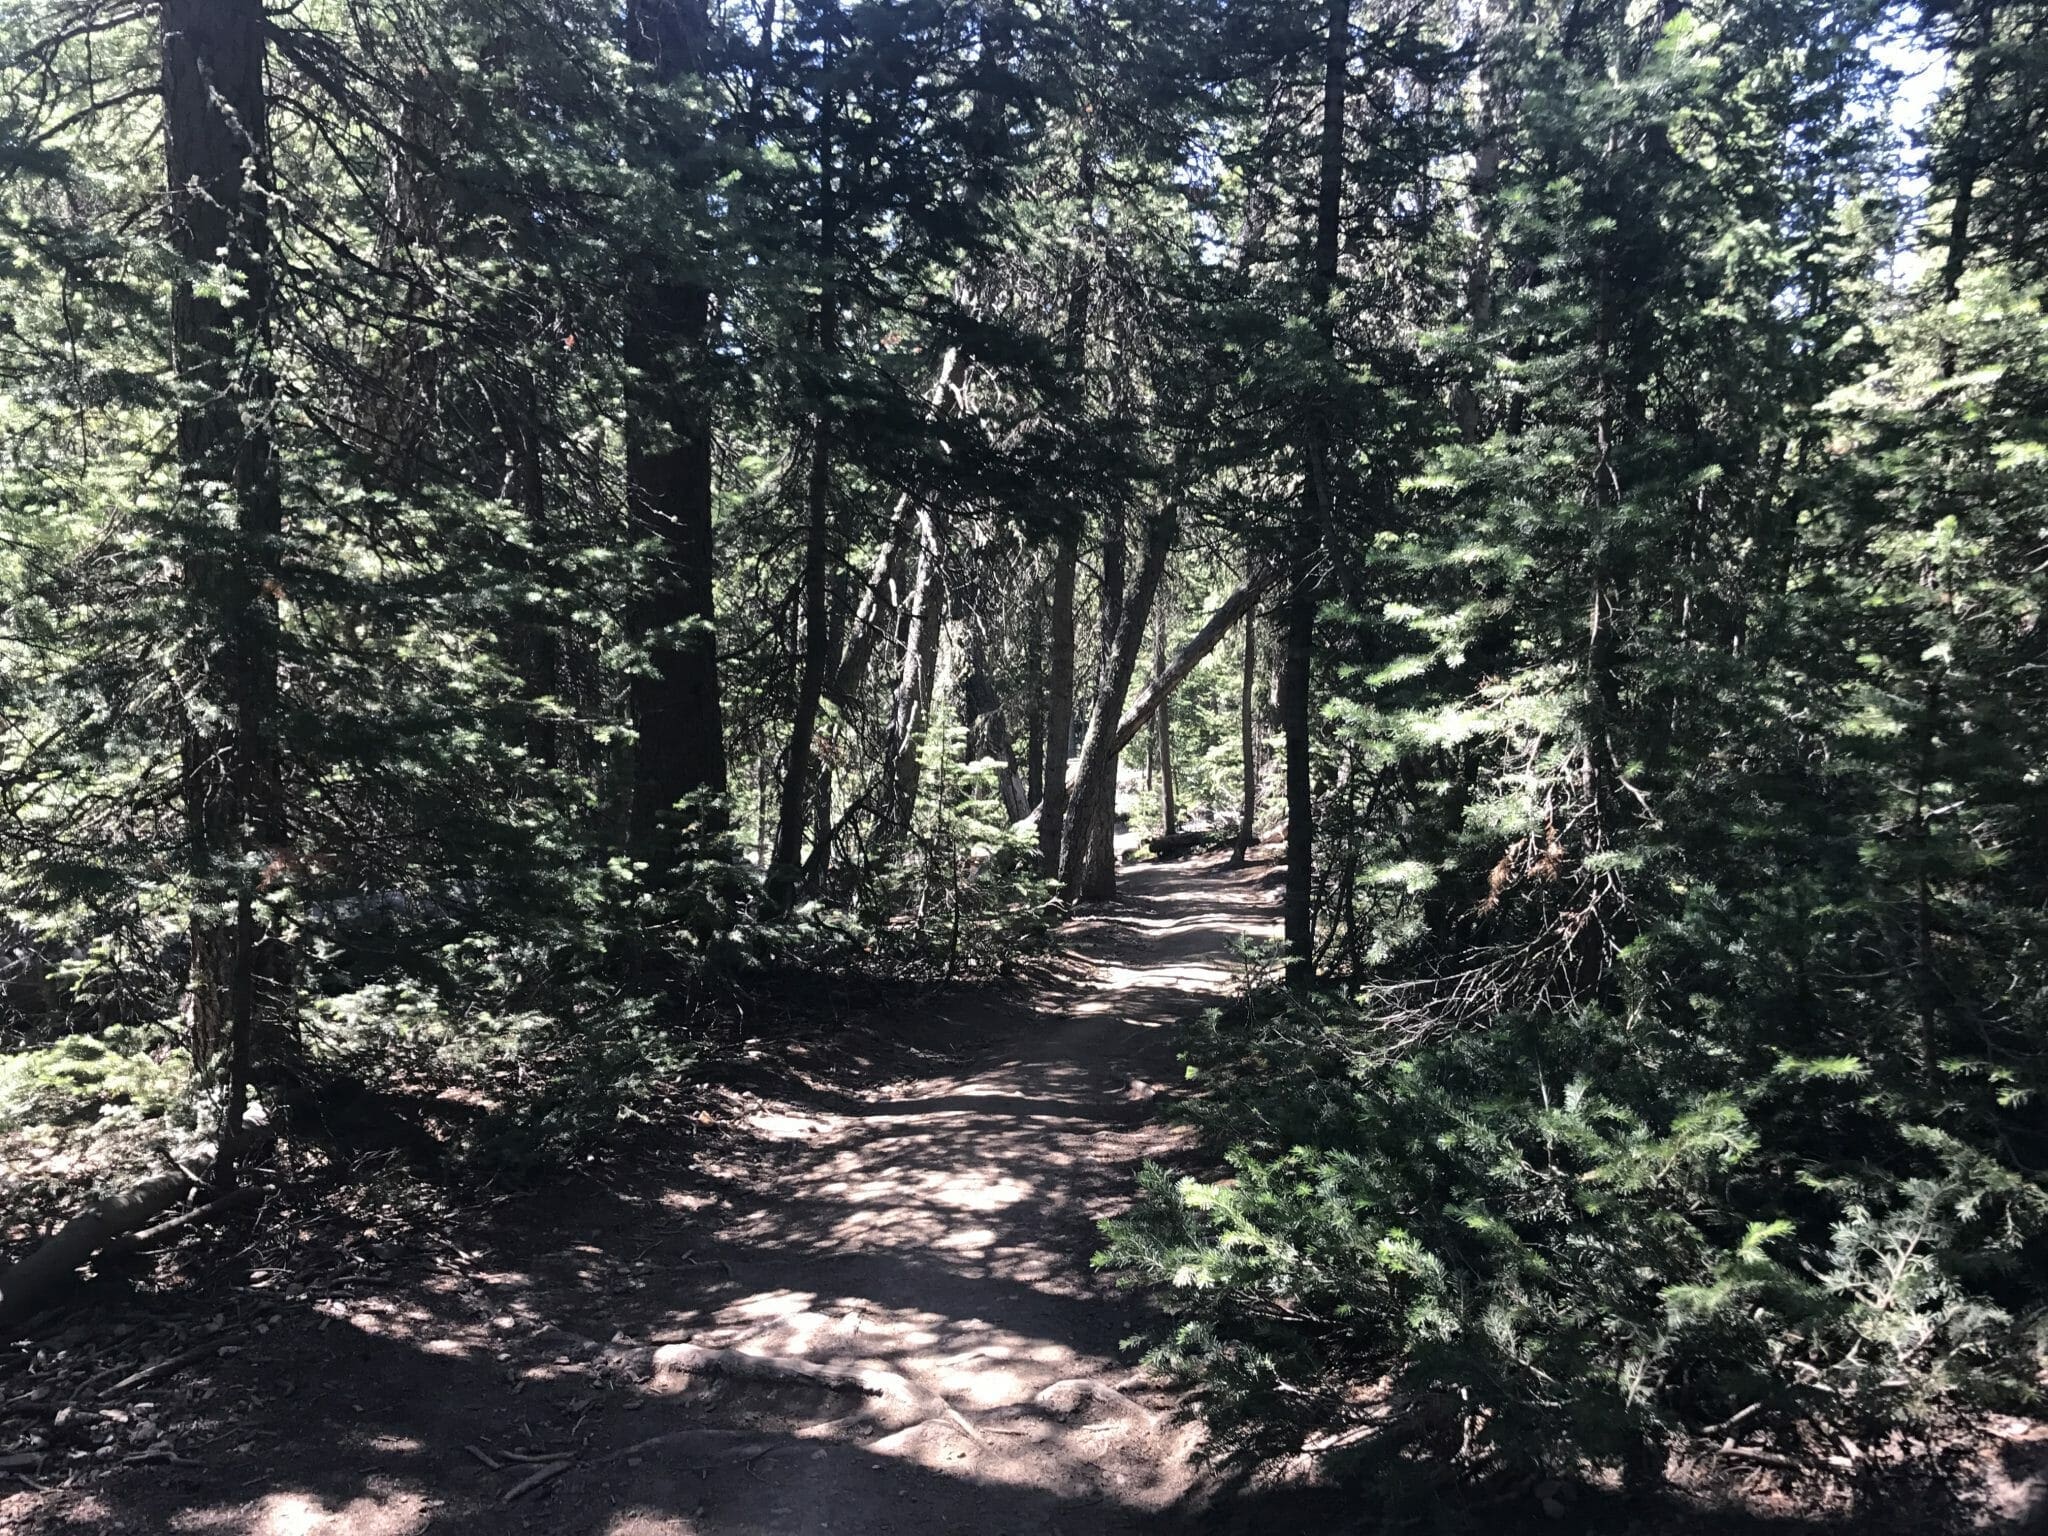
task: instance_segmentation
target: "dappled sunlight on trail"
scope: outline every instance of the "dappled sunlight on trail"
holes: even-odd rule
[[[871,1021],[898,1073],[848,1091],[808,1083],[750,1096],[740,1129],[672,1178],[656,1169],[573,1198],[533,1201],[489,1246],[343,1298],[310,1297],[240,1362],[247,1391],[292,1396],[235,1467],[114,1485],[68,1506],[69,1528],[328,1536],[523,1529],[631,1536],[823,1532],[1089,1533],[1165,1529],[1194,1482],[1194,1432],[1118,1349],[1134,1322],[1127,1302],[1088,1270],[1098,1221],[1128,1201],[1134,1164],[1183,1144],[1157,1116],[1157,1096],[1179,1076],[1170,1026],[1230,994],[1237,938],[1272,935],[1269,897],[1254,872],[1209,859],[1128,871],[1122,901],[1083,911],[1027,989],[958,989],[920,998],[913,1018]]]

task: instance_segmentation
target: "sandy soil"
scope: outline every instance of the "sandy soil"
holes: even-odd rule
[[[1234,871],[1214,859],[1131,871],[1121,902],[1066,929],[1067,952],[1020,992],[919,997],[864,1023],[870,1071],[742,1096],[745,1132],[692,1159],[651,1157],[429,1236],[369,1247],[370,1260],[323,1281],[251,1275],[237,1302],[234,1352],[191,1367],[160,1411],[203,1416],[212,1438],[82,1488],[0,1497],[0,1528],[24,1531],[245,1533],[588,1532],[595,1536],[723,1536],[727,1533],[1115,1533],[1178,1527],[1196,1480],[1192,1435],[1118,1348],[1135,1323],[1132,1306],[1088,1270],[1096,1222],[1128,1199],[1134,1163],[1176,1145],[1155,1101],[1177,1075],[1170,1028],[1228,990],[1231,939],[1272,930],[1266,870]]]

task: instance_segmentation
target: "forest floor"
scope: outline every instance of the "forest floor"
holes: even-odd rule
[[[1089,1269],[1100,1219],[1126,1206],[1139,1160],[1190,1154],[1160,1101],[1179,1077],[1172,1026],[1230,994],[1238,935],[1273,936],[1277,867],[1207,858],[1127,869],[1120,902],[1085,911],[1019,982],[808,1001],[794,1029],[764,1029],[682,1113],[648,1129],[627,1152],[520,1194],[455,1195],[400,1169],[356,1179],[347,1207],[315,1197],[267,1216],[246,1248],[215,1255],[198,1283],[155,1293],[95,1280],[95,1296],[6,1349],[26,1367],[12,1382],[0,1360],[0,1444],[42,1447],[0,1456],[0,1531],[12,1536],[172,1533],[194,1536],[399,1536],[536,1531],[581,1536],[1062,1536],[1351,1529],[1374,1523],[1370,1510],[1320,1486],[1310,1459],[1265,1471],[1254,1493],[1204,1471],[1175,1397],[1136,1372],[1121,1342],[1139,1326],[1139,1306]],[[1525,1493],[1474,1512],[1488,1529],[1820,1536],[1843,1531],[2048,1530],[2048,1422],[2004,1418],[1885,1486],[1823,1497],[1765,1465],[1710,1465],[1655,1499],[1586,1488],[1560,1519]]]
[[[201,1343],[97,1425],[102,1476],[0,1485],[0,1529],[28,1532],[350,1533],[359,1536],[524,1529],[617,1536],[904,1532],[1087,1536],[1176,1526],[1197,1482],[1193,1432],[1120,1349],[1136,1308],[1088,1269],[1097,1221],[1128,1202],[1134,1165],[1182,1144],[1155,1101],[1178,1075],[1170,1027],[1229,992],[1234,938],[1271,932],[1273,867],[1234,869],[1215,857],[1128,870],[1119,903],[1086,913],[1022,985],[929,992],[848,1023],[732,1088],[693,1145],[588,1170],[563,1186],[429,1222],[363,1230],[340,1264],[321,1270],[244,1263],[175,1337]],[[116,1328],[164,1328],[141,1312]]]

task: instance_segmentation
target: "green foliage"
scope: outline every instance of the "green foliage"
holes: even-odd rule
[[[992,760],[963,761],[966,731],[957,725],[928,731],[923,747],[925,792],[912,823],[910,857],[889,870],[869,891],[871,940],[868,961],[893,974],[951,980],[964,977],[1008,975],[1017,958],[1042,949],[1062,913],[1055,885],[1039,873],[1035,837],[1011,825],[995,781],[1000,767]]]
[[[1592,1010],[1458,1033],[1419,1049],[1348,1004],[1307,1004],[1268,992],[1205,1023],[1187,1057],[1199,1089],[1192,1113],[1229,1168],[1226,1178],[1179,1177],[1148,1168],[1134,1212],[1108,1224],[1103,1264],[1151,1291],[1171,1320],[1151,1359],[1197,1381],[1226,1448],[1274,1450],[1351,1417],[1355,1383],[1387,1378],[1384,1428],[1418,1434],[1471,1463],[1618,1464],[1736,1414],[1797,1450],[1804,1434],[1831,1427],[1858,1434],[1926,1412],[1946,1393],[2015,1402],[2030,1394],[2042,1359],[2044,1291],[2027,1266],[2048,1226],[2048,1187],[1923,1124],[1881,1124],[1852,1073],[1829,1072],[1794,1092],[1781,1079],[1732,1077],[1713,1042],[1662,1034],[1654,1071],[1644,1069],[1644,1032]],[[1816,1130],[1843,1117],[1865,1125],[1853,1148]]]
[[[1106,1257],[1176,1318],[1156,1357],[1198,1378],[1228,1444],[1268,1448],[1384,1408],[1382,1448],[1422,1441],[1467,1463],[1627,1463],[1730,1418],[1797,1455],[1959,1402],[2021,1398],[2039,1385],[2048,1199],[2038,1103],[2048,1055],[2044,929],[2042,454],[2048,330],[2033,243],[2013,238],[2010,199],[2037,184],[1995,127],[2040,81],[2038,6],[1927,13],[1921,36],[1953,57],[1922,226],[1894,204],[1876,9],[1724,3],[1570,23],[1487,10],[1466,147],[1480,191],[1444,229],[1465,293],[1396,286],[1424,338],[1407,357],[1346,296],[1335,345],[1392,386],[1362,400],[1347,467],[1366,490],[1324,534],[1355,574],[1324,589],[1315,819],[1319,957],[1343,998],[1260,999],[1197,1037],[1195,1112],[1228,1179],[1174,1180],[1155,1170]],[[1421,260],[1411,235],[1380,246],[1390,264]]]
[[[0,1055],[0,1132],[85,1118],[144,1120],[168,1116],[183,1103],[190,1080],[190,1060],[160,1030],[117,1024],[97,1034],[73,1034],[45,1047]]]

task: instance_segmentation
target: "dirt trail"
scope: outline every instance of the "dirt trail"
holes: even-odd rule
[[[381,1276],[287,1294],[207,1383],[221,1438],[186,1464],[126,1474],[90,1491],[0,1502],[0,1526],[94,1530],[379,1535],[528,1529],[610,1536],[737,1536],[741,1533],[1108,1533],[1168,1529],[1193,1481],[1190,1434],[1118,1353],[1132,1309],[1087,1269],[1095,1221],[1126,1201],[1133,1163],[1175,1144],[1154,1100],[1176,1074],[1170,1029],[1228,987],[1232,938],[1271,930],[1262,876],[1209,859],[1130,872],[1121,904],[1066,929],[1068,954],[1025,996],[946,995],[867,1022],[878,1036],[921,1043],[865,1084],[750,1100],[749,1135],[680,1172],[612,1170],[612,1184],[508,1214],[484,1240],[443,1241],[427,1261],[397,1255]],[[514,1456],[573,1455],[565,1471]],[[515,1485],[545,1472],[542,1483],[506,1503]]]

